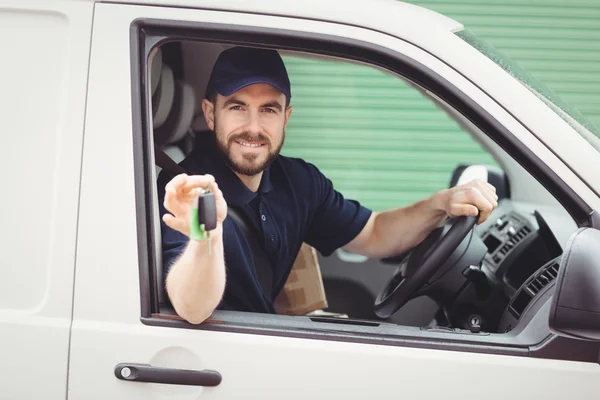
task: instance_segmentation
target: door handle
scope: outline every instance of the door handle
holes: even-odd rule
[[[203,370],[199,371],[195,370],[177,369],[170,368],[154,367],[148,364],[138,364],[120,363],[115,368],[114,373],[117,378],[125,381],[142,382],[182,385],[203,386],[209,387],[221,384],[222,376],[217,371],[207,370]]]

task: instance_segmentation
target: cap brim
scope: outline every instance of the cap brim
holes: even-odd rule
[[[223,96],[229,96],[238,91],[248,86],[255,84],[262,83],[269,84],[277,89],[289,98],[291,95],[287,89],[274,80],[267,77],[253,77],[242,79],[223,85],[219,88],[217,88],[217,92]]]

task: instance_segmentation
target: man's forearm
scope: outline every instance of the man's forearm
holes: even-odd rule
[[[498,197],[493,186],[486,182],[479,180],[474,180],[462,185],[440,191],[428,198],[410,206],[379,213],[374,213],[360,233],[349,243],[343,247],[347,250],[373,258],[384,258],[401,254],[414,247],[424,240],[431,231],[437,227],[441,226],[447,217],[471,216],[478,217],[477,223],[481,223],[487,219],[498,205]]]
[[[171,268],[166,281],[166,287],[170,300],[179,316],[194,324],[201,323],[210,316],[221,300],[225,285],[225,273],[222,234],[222,227],[217,227],[211,234],[210,240],[202,241],[190,240],[186,248],[180,257]]]
[[[408,206],[379,213],[375,213],[357,239],[347,246],[347,250],[352,251],[373,258],[382,258],[395,256],[403,253],[419,244],[432,230],[441,225],[447,216],[436,197],[431,197]]]
[[[374,220],[373,232],[375,239],[373,245],[373,251],[378,258],[390,257],[401,254],[414,247],[426,238],[428,234],[442,223],[446,217],[446,213],[442,210],[436,208],[433,199],[429,198],[402,208],[387,211],[377,214]]]

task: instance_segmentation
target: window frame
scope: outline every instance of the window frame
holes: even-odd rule
[[[517,329],[505,334],[470,335],[462,333],[434,332],[420,328],[381,323],[348,324],[344,321],[329,324],[318,318],[267,315],[229,311],[215,311],[209,319],[198,325],[189,324],[173,313],[161,312],[158,302],[158,280],[156,276],[155,248],[157,244],[153,227],[157,222],[153,213],[155,200],[148,185],[152,184],[153,144],[150,138],[151,120],[147,88],[148,56],[154,47],[172,41],[192,40],[221,43],[254,45],[282,50],[301,51],[317,55],[333,56],[343,60],[356,61],[387,70],[412,81],[436,95],[469,119],[535,177],[563,205],[579,226],[598,226],[599,221],[596,213],[544,163],[531,150],[523,147],[514,135],[473,100],[426,66],[404,55],[375,44],[336,36],[270,28],[143,18],[132,22],[130,31],[135,194],[136,200],[140,289],[141,322],[146,325],[190,329],[330,340],[495,354],[538,357],[591,362],[597,362],[598,344],[591,344],[558,337],[553,334],[534,329],[525,330]],[[586,351],[569,351],[583,346]],[[535,326],[543,327],[539,320]]]

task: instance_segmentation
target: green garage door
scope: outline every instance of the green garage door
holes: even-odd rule
[[[316,61],[293,57],[284,57],[292,84],[294,112],[287,133],[284,154],[303,158],[317,165],[343,194],[378,211],[411,203],[447,186],[452,169],[460,162],[494,163],[490,156],[439,109],[397,78],[367,67],[329,61]],[[452,17],[523,66],[600,127],[600,0],[542,0],[534,1],[502,0],[484,1],[418,0],[413,2]]]

